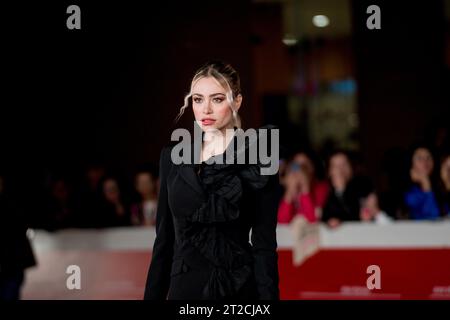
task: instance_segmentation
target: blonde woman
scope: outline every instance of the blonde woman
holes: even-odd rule
[[[156,236],[145,291],[144,299],[161,300],[194,299],[199,300],[256,299],[272,300],[279,299],[276,231],[278,199],[277,195],[278,175],[261,175],[259,163],[230,164],[225,161],[211,161],[250,152],[250,142],[237,147],[241,122],[238,114],[243,98],[241,93],[239,75],[230,65],[219,61],[207,62],[196,72],[191,83],[191,88],[177,119],[188,109],[193,111],[195,122],[202,130],[201,147],[198,154],[192,153],[191,158],[197,156],[200,161],[196,163],[173,164],[171,146],[164,147],[160,159],[160,186],[156,222]]]

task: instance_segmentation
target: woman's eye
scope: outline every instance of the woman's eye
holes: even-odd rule
[[[197,97],[192,100],[196,103],[201,103],[202,99]]]
[[[215,98],[212,100],[216,103],[220,103],[225,99],[221,98]]]

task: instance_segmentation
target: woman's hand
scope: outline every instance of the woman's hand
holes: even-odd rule
[[[286,190],[284,196],[284,200],[289,203],[292,203],[300,191],[300,179],[298,175],[298,172],[288,172],[285,177],[285,186]]]
[[[299,187],[300,193],[304,194],[308,194],[310,192],[310,188],[311,180],[308,174],[303,171],[300,171],[296,172],[298,175]]]
[[[335,218],[330,218],[327,223],[329,227],[333,229],[339,226],[341,222],[339,219]]]
[[[431,190],[431,184],[429,176],[425,173],[415,169],[411,169],[410,172],[410,177],[413,182],[418,183],[423,191],[427,192]]]
[[[363,221],[372,221],[374,220],[376,215],[381,211],[378,204],[378,199],[375,193],[370,193],[362,202],[362,204],[360,210],[360,220]]]

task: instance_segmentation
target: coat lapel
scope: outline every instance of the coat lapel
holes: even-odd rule
[[[202,195],[204,195],[204,191],[203,189],[199,178],[195,171],[195,166],[192,164],[183,164],[179,166],[178,172],[179,174],[182,178],[191,188],[197,192]]]
[[[179,174],[187,184],[191,186],[191,188],[197,192],[202,195],[204,195],[204,191],[199,177],[198,176],[196,172],[195,159],[195,153],[196,151],[194,147],[194,142],[192,142],[191,145],[191,154],[190,159],[191,159],[190,163],[182,163],[179,167],[179,171],[178,169]],[[197,162],[198,160],[199,156],[198,158],[197,156]]]

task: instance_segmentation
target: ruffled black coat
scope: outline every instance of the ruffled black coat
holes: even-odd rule
[[[144,299],[173,299],[207,300],[252,299],[275,300],[279,299],[276,230],[279,185],[277,175],[260,175],[261,164],[210,164],[203,162],[199,164],[173,164],[171,160],[172,145],[162,149],[160,160],[160,192],[157,211],[156,234],[151,263],[148,273]],[[231,153],[236,159],[240,152],[249,152],[249,141],[245,141],[244,148],[239,148],[236,136],[243,131],[237,130],[228,150],[233,142],[237,151]],[[224,159],[226,153],[214,156]],[[261,128],[273,128],[273,125]]]

